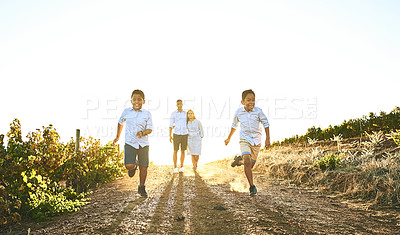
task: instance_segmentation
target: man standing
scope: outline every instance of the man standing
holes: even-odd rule
[[[187,148],[188,133],[187,126],[187,113],[183,109],[183,102],[179,99],[177,102],[177,107],[178,109],[171,114],[169,130],[170,137],[170,141],[174,146],[173,158],[174,164],[174,173],[183,172],[185,171],[183,167],[185,156],[185,151]],[[178,170],[177,163],[177,155],[179,148],[181,149],[180,167]],[[172,135],[173,132],[173,137]]]

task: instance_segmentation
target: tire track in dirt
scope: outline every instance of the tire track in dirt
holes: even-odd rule
[[[185,223],[184,234],[190,234],[192,229],[192,201],[196,196],[194,178],[193,174],[192,176],[188,177],[185,178],[184,185],[184,209]]]
[[[170,225],[166,220],[168,220],[168,214],[172,213],[171,212],[166,210],[171,207],[171,201],[172,201],[174,196],[175,196],[174,190],[172,190],[175,182],[176,175],[174,174],[168,184],[164,191],[160,197],[156,207],[153,214],[151,218],[151,222],[149,223],[148,228],[146,233],[155,234],[166,232],[166,229],[171,226]],[[176,189],[176,184],[175,187]]]
[[[183,234],[184,232],[185,227],[185,223],[188,219],[186,214],[184,211],[184,181],[186,177],[182,174],[184,173],[180,173],[179,172],[177,189],[173,214],[172,219],[173,217],[172,226],[170,232],[176,234]]]
[[[130,214],[126,216],[120,224],[118,230],[117,234],[143,234],[148,233],[149,227],[155,227],[152,225],[159,225],[165,218],[165,211],[168,209],[160,209],[160,202],[169,205],[170,198],[171,198],[169,194],[175,194],[174,192],[176,187],[175,185],[175,177],[171,174],[165,171],[164,174],[160,175],[163,179],[164,183],[162,183],[154,190],[147,190],[150,196],[144,200],[143,203],[139,204],[131,210]],[[153,219],[159,218],[158,224],[157,222],[152,223]],[[157,182],[148,182],[151,189],[152,184]],[[162,216],[158,211],[164,211]],[[167,197],[167,199],[162,199]]]
[[[194,179],[196,194],[191,203],[192,224],[190,233],[195,234],[243,234],[238,224],[240,222],[235,216],[228,207],[227,210],[215,210],[214,207],[219,206],[227,207],[223,201],[213,192],[211,190],[199,174],[196,171]]]
[[[219,205],[226,207],[224,202],[215,194],[211,190],[198,173],[186,172],[175,176],[169,183],[159,200],[146,233],[151,234],[171,233],[172,234],[243,234],[237,225],[239,220],[235,219],[234,215],[229,209],[221,211],[213,208]]]

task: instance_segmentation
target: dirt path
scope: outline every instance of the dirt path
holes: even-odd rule
[[[284,182],[255,173],[255,178],[259,193],[257,197],[249,198],[248,193],[248,187],[242,168],[229,168],[227,160],[214,163],[202,166],[195,173],[191,169],[179,174],[172,174],[171,166],[154,166],[150,168],[147,183],[148,198],[140,198],[136,192],[138,180],[136,176],[132,178],[124,177],[108,184],[97,190],[91,197],[91,203],[84,207],[78,212],[56,217],[49,221],[39,223],[27,222],[21,223],[0,231],[6,234],[26,234],[30,227],[30,234],[191,234],[349,234],[369,234],[373,233],[388,234],[400,234],[400,211],[370,211],[357,204],[340,201],[323,195],[316,191],[298,188]],[[222,207],[227,210],[216,210]]]

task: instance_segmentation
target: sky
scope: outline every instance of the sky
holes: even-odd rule
[[[400,2],[395,0],[371,1],[339,0],[313,1],[221,1],[217,0],[207,1],[41,1],[0,0],[0,134],[6,134],[13,119],[17,118],[21,121],[23,135],[52,123],[65,143],[75,136],[75,130],[80,128],[82,136],[98,138],[104,144],[115,139],[117,122],[124,108],[130,107],[130,95],[134,89],[144,90],[146,102],[143,107],[152,113],[154,129],[150,139],[150,160],[157,164],[172,164],[172,146],[168,137],[169,114],[176,109],[176,99],[184,100],[184,109],[192,109],[205,128],[200,164],[231,156],[239,152],[239,132],[235,133],[230,144],[225,147],[224,142],[229,132],[235,110],[241,106],[241,91],[252,88],[256,94],[256,105],[262,109],[270,121],[271,141],[277,141],[298,134],[305,134],[310,126],[326,127],[373,112],[389,112],[399,105],[400,69]],[[124,145],[124,130],[118,144]],[[188,156],[184,164],[191,164]]]

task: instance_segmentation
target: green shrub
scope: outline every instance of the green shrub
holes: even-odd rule
[[[336,169],[339,165],[341,161],[341,157],[340,155],[336,155],[333,153],[326,155],[320,159],[314,162],[314,165],[322,170],[326,170],[328,169],[332,170]]]
[[[397,144],[395,145],[400,146],[400,130],[395,130],[397,131],[391,131],[391,133],[386,135],[389,137],[387,138],[393,139],[393,141]]]
[[[33,170],[27,174],[26,172],[22,172],[21,175],[25,184],[27,184],[22,187],[26,187],[29,195],[28,201],[29,209],[29,213],[35,220],[39,221],[47,219],[47,217],[58,215],[67,212],[71,212],[76,211],[82,206],[86,204],[84,197],[84,194],[77,195],[72,188],[64,189],[59,185],[51,180],[36,174],[36,170]]]
[[[22,138],[21,125],[19,119],[14,119],[10,126],[10,130],[7,134],[8,140],[7,147],[4,146],[3,137],[5,136],[0,134],[0,226],[20,220],[20,216],[28,215],[37,220],[43,220],[50,216],[58,215],[66,212],[75,211],[86,203],[82,192],[86,192],[91,188],[97,187],[99,184],[111,181],[122,174],[124,166],[121,161],[122,157],[117,148],[109,143],[102,147],[99,140],[91,138],[81,138],[81,150],[75,153],[75,143],[73,139],[67,143],[61,143],[59,135],[52,125],[29,133],[25,142]],[[60,187],[59,182],[66,182],[66,187]]]

